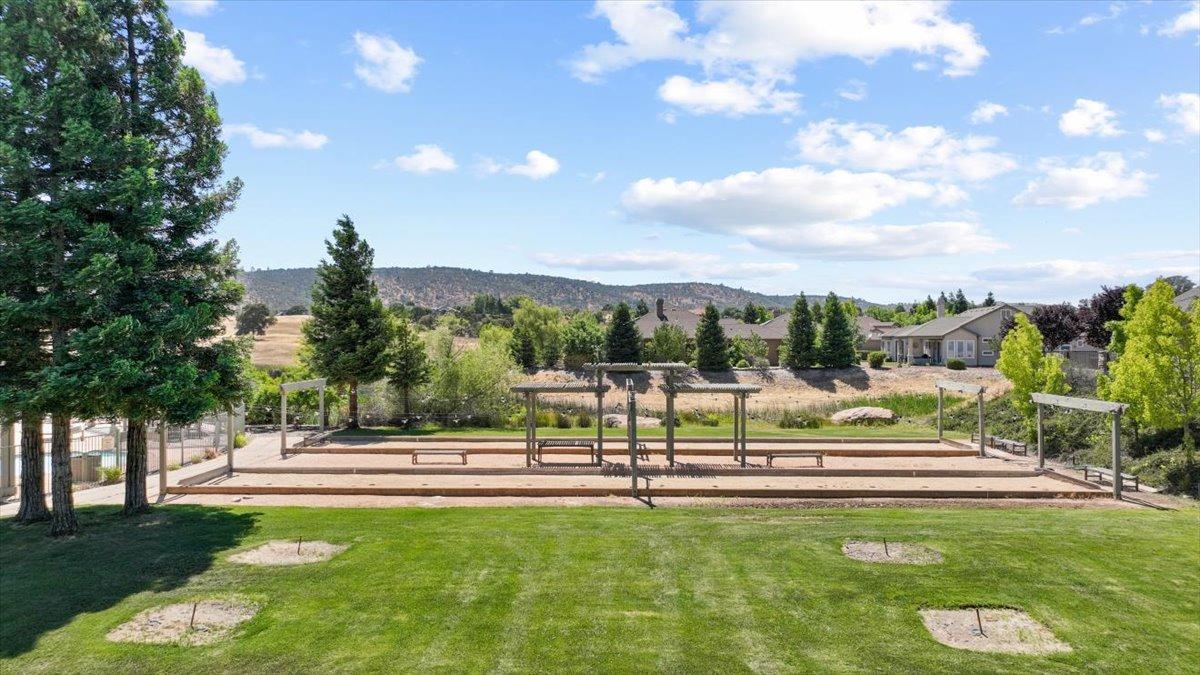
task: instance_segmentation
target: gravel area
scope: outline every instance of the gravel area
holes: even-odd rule
[[[852,540],[844,543],[842,549],[843,554],[853,559],[872,563],[926,565],[943,563],[942,553],[919,544],[896,542],[881,542]]]
[[[292,566],[327,561],[347,549],[345,545],[337,545],[322,541],[293,541],[273,540],[252,549],[232,555],[229,560],[237,563],[262,566]]]
[[[1012,609],[976,608],[963,608],[950,610],[924,609],[921,614],[925,626],[937,641],[948,646],[971,651],[1028,654],[1047,654],[1071,651],[1071,647],[1057,639],[1051,631],[1024,612]]]
[[[227,638],[238,625],[252,618],[260,608],[254,604],[230,600],[203,600],[201,601],[166,605],[146,610],[114,629],[106,636],[109,641],[154,644],[175,644],[189,646],[210,644]]]

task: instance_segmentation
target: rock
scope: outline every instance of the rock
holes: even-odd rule
[[[833,414],[830,419],[833,424],[859,424],[882,423],[892,423],[896,421],[896,414],[890,409],[879,407],[864,406],[846,409]]]
[[[624,428],[627,423],[627,414],[605,414],[603,423],[606,428]],[[659,418],[639,416],[636,418],[638,428],[654,428],[662,426],[662,422]]]

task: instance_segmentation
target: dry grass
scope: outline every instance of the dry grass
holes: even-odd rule
[[[301,339],[301,325],[311,317],[307,315],[291,315],[287,316],[278,316],[276,323],[268,328],[264,336],[255,336],[251,360],[253,365],[258,366],[276,368],[297,365]],[[234,320],[229,318],[226,323],[226,335],[232,336],[234,332]]]

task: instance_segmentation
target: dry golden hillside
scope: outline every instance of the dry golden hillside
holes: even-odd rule
[[[296,365],[301,341],[301,325],[311,317],[307,315],[289,315],[287,316],[278,316],[276,323],[268,328],[265,336],[255,336],[251,360],[253,365],[267,367],[283,367]],[[232,336],[234,332],[234,319],[228,319],[225,327],[226,335]]]

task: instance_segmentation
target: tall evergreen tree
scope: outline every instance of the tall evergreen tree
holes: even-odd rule
[[[855,343],[856,337],[856,328],[846,315],[844,308],[831,291],[825,303],[825,313],[821,337],[820,358],[822,365],[833,368],[844,368],[853,365],[856,361]]]
[[[786,357],[785,366],[796,369],[811,368],[817,361],[816,347],[816,328],[805,296],[802,292],[794,304],[788,326]]]
[[[112,185],[100,185],[87,213],[77,214],[95,225],[72,256],[88,263],[78,277],[87,282],[86,324],[75,330],[65,348],[74,358],[58,359],[46,386],[64,400],[73,395],[86,401],[76,412],[123,417],[128,421],[124,513],[146,511],[147,433],[150,420],[186,424],[215,409],[228,408],[246,392],[243,371],[247,347],[238,341],[220,339],[224,318],[231,316],[244,291],[236,279],[235,246],[222,247],[209,236],[218,219],[232,208],[241,190],[240,180],[223,181],[222,166],[226,151],[215,101],[196,70],[182,64],[183,36],[172,26],[162,0],[112,0],[95,5],[112,44],[108,85],[117,115],[107,127],[93,129],[105,139],[118,139],[122,145],[115,158],[120,175],[104,176]]]
[[[993,294],[990,290],[987,294],[983,303],[983,306],[987,307],[991,307],[995,305],[996,301]]]
[[[639,318],[649,313],[649,308],[647,304],[644,299],[638,299],[635,308],[635,317]]]
[[[312,290],[312,319],[304,324],[302,329],[305,339],[311,346],[310,364],[315,372],[328,378],[331,383],[349,388],[348,428],[359,428],[358,403],[358,385],[381,379],[386,375],[392,336],[390,323],[372,276],[374,251],[358,234],[351,219],[344,214],[337,222],[332,241],[325,241],[329,260],[321,260]]]
[[[407,319],[401,318],[395,322],[393,344],[388,374],[389,384],[401,392],[403,411],[407,416],[411,410],[411,390],[429,381],[429,365],[425,344]]]
[[[723,329],[720,323],[720,314],[714,305],[710,303],[706,307],[697,327],[696,332],[697,358],[697,369],[704,371],[724,371],[730,368],[728,347]]]
[[[525,369],[534,369],[537,364],[537,352],[534,337],[527,327],[518,325],[513,328],[509,344],[509,350],[514,361],[521,367]]]
[[[641,363],[642,339],[634,323],[630,308],[626,303],[622,302],[613,311],[612,318],[605,337],[605,354],[608,361],[614,363]]]
[[[959,314],[968,310],[971,308],[971,303],[966,297],[961,288],[958,288],[952,300],[953,313]]]

